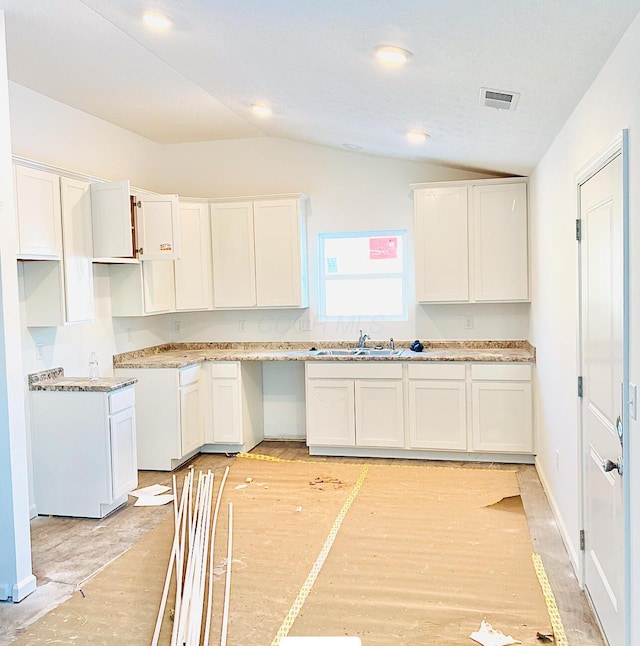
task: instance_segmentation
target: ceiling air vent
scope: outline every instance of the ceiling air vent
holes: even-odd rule
[[[514,111],[517,105],[519,97],[519,93],[486,88],[481,88],[480,95],[480,105],[483,106]]]

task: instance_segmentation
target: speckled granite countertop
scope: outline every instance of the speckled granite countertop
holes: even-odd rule
[[[348,350],[354,347],[352,342],[324,341],[301,343],[286,342],[272,343],[245,343],[225,342],[203,343],[169,343],[113,356],[113,368],[180,368],[206,361],[275,361],[279,360],[308,361],[448,361],[501,362],[535,362],[535,349],[526,341],[423,341],[424,351],[417,353],[408,349],[411,342],[402,341],[396,342],[397,354],[383,356],[367,354],[359,355],[332,355],[327,353],[328,349]],[[377,341],[367,341],[367,349],[376,348]],[[388,347],[386,340],[381,346]]]
[[[136,383],[138,380],[134,378],[110,377],[103,377],[93,380],[86,377],[64,377],[64,370],[60,367],[28,375],[29,390],[34,391],[101,392],[111,392]]]

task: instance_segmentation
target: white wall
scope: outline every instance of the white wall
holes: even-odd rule
[[[561,516],[572,555],[576,560],[579,526],[579,484],[577,400],[576,395],[577,355],[576,268],[577,256],[574,223],[576,217],[575,174],[618,136],[622,129],[630,128],[630,159],[631,268],[631,381],[640,384],[640,221],[637,216],[640,203],[640,86],[638,80],[638,61],[640,57],[640,16],[634,21],[606,64],[557,137],[531,178],[531,201],[533,256],[533,302],[531,310],[531,341],[537,348],[536,419],[537,465],[549,488],[549,492]],[[632,455],[631,464],[626,466],[625,475],[630,478],[632,491],[639,492],[640,444],[637,439],[640,426],[637,421],[632,421],[628,434]],[[633,549],[632,566],[634,631],[630,643],[640,643],[640,566],[637,549]],[[632,500],[632,544],[638,546],[640,538],[640,513]],[[556,467],[556,450],[560,454],[558,471]]]

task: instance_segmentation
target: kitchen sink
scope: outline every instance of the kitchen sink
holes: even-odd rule
[[[360,356],[364,357],[369,356],[399,356],[402,352],[401,348],[393,350],[388,348],[381,348],[377,349],[371,348],[346,348],[326,348],[312,351],[314,355],[337,356]]]

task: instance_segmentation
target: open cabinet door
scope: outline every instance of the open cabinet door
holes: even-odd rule
[[[91,199],[91,214],[93,234],[93,258],[133,258],[134,254],[130,194],[130,184],[128,180],[112,182],[100,182],[92,183],[90,187]]]
[[[136,231],[138,251],[138,258],[142,260],[178,260],[180,255],[179,207],[177,195],[147,195],[139,198],[136,204]]]

